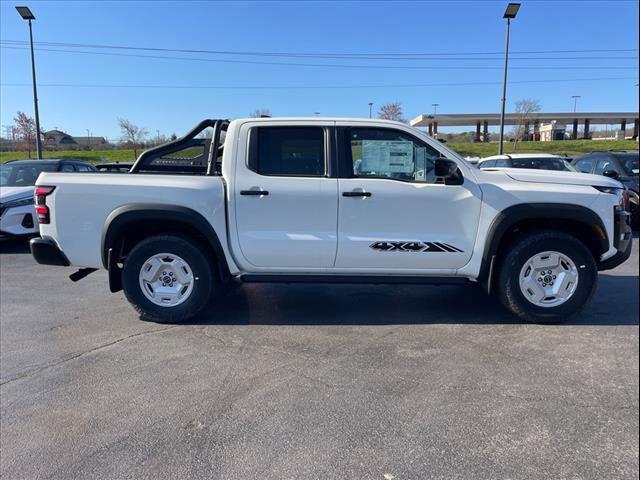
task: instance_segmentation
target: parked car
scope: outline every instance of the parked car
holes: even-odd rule
[[[596,151],[584,155],[575,159],[573,162],[574,167],[581,172],[607,176],[618,180],[622,183],[629,189],[630,199],[630,206],[633,225],[638,228],[640,221],[640,211],[639,206],[640,202],[639,173],[639,151]]]
[[[133,165],[133,163],[126,163],[115,162],[111,163],[106,163],[96,164],[95,167],[99,172],[110,173],[128,173]]]
[[[535,169],[576,172],[575,168],[571,164],[569,158],[551,154],[521,153],[523,154],[508,154],[491,156],[481,159],[478,163],[478,168],[482,169],[487,168],[520,168]]]
[[[632,240],[623,185],[616,180],[597,175],[537,170],[476,170],[445,145],[403,123],[372,119],[352,120],[311,118],[297,119],[253,118],[234,120],[205,120],[181,139],[143,152],[128,175],[89,174],[84,177],[44,172],[37,181],[36,197],[42,238],[31,240],[31,252],[39,263],[82,267],[70,277],[75,281],[100,268],[106,268],[111,292],[122,290],[143,317],[162,322],[181,322],[203,311],[225,286],[237,282],[479,283],[516,315],[527,321],[559,321],[579,312],[588,302],[596,289],[598,271],[613,268],[629,258]],[[213,130],[210,138],[198,137],[207,127]]]
[[[41,172],[95,172],[96,170],[93,166],[85,162],[72,160],[54,160],[20,160],[7,162],[0,165],[0,237],[7,237],[37,235],[39,231],[34,206],[34,196],[35,182]]]

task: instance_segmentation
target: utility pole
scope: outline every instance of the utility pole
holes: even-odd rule
[[[433,116],[435,116],[437,112],[437,108],[439,105],[438,103],[434,103],[432,104],[433,110]]]
[[[373,102],[369,102],[368,104],[369,108],[369,118],[372,118],[372,110]]]
[[[581,98],[581,96],[579,95],[574,95],[570,97],[573,99],[573,113],[576,113],[577,107],[577,99]]]
[[[91,135],[89,129],[86,129],[87,135],[88,148],[91,149]]]
[[[16,9],[22,18],[28,21],[30,41],[31,62],[32,72],[33,92],[35,116],[36,138],[36,143],[37,157],[40,161],[42,158],[42,148],[40,134],[40,128],[37,93],[36,82],[35,65],[32,30],[32,20],[35,20],[35,17],[28,7],[21,6],[17,6]]]
[[[509,3],[502,18],[507,18],[506,42],[505,55],[504,69],[503,84],[501,104],[500,136],[499,139],[499,154],[502,155],[504,150],[504,127],[505,115],[506,93],[508,62],[509,43],[510,35],[510,21],[515,18],[520,7],[520,3]]]
[[[160,144],[160,134],[159,130],[156,130],[157,134],[157,144]]]

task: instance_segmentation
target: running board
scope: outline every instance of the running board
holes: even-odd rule
[[[295,274],[244,274],[239,277],[243,283],[332,283],[373,284],[415,284],[438,285],[465,284],[469,282],[468,278],[448,276],[443,277],[429,276],[393,276],[371,275],[325,275],[311,274],[307,275]]]

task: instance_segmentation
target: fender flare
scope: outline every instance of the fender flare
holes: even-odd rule
[[[135,222],[153,220],[186,224],[201,233],[212,248],[218,258],[221,267],[228,273],[229,269],[227,264],[226,257],[219,238],[213,227],[207,219],[193,209],[181,206],[161,204],[134,203],[122,206],[115,209],[109,214],[103,226],[101,248],[102,265],[109,270],[112,262],[116,260],[111,258],[110,249],[123,230]]]
[[[505,209],[496,215],[487,233],[478,280],[485,284],[485,288],[490,294],[495,262],[498,252],[498,245],[507,231],[517,223],[524,220],[573,220],[584,224],[593,230],[595,238],[599,239],[599,246],[602,254],[609,249],[609,240],[605,226],[600,216],[594,211],[581,205],[552,203],[528,203],[514,205]]]

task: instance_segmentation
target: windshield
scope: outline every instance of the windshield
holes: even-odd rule
[[[23,186],[33,186],[42,171],[51,172],[56,171],[57,167],[56,163],[37,162],[29,163],[19,163],[14,164],[10,163],[0,165],[0,186],[8,187]]]
[[[620,164],[624,170],[626,175],[630,176],[639,174],[639,154],[636,152],[630,152],[626,153],[613,154],[618,159]]]
[[[577,171],[570,163],[563,159],[550,157],[551,158],[530,158],[512,159],[512,166],[516,168],[541,169],[559,171],[570,171],[575,172]]]

